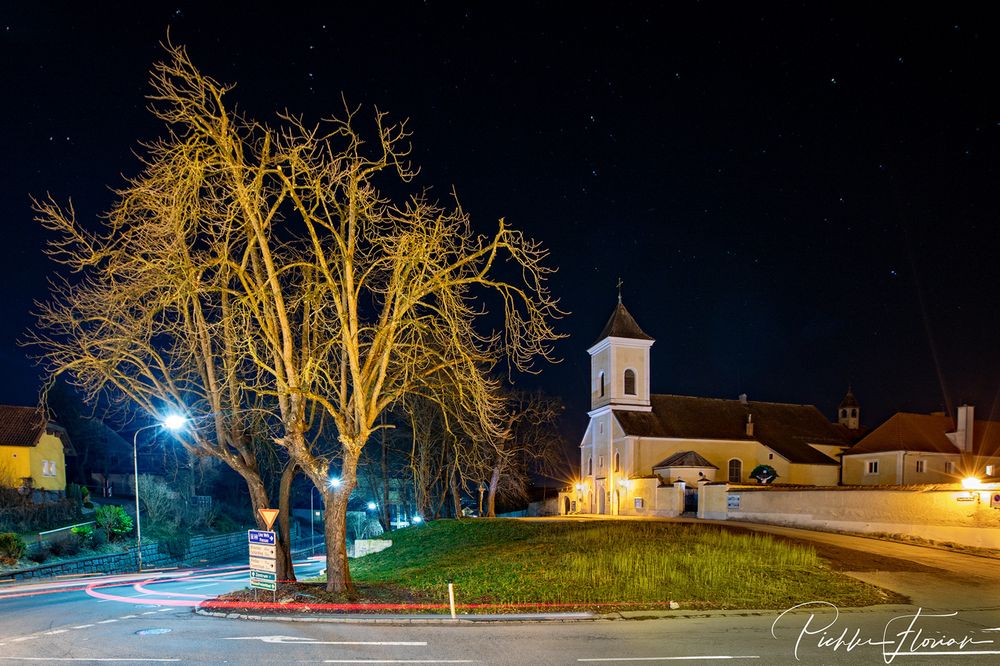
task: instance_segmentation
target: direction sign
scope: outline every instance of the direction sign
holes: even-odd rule
[[[271,572],[276,572],[276,560],[256,557],[250,557],[249,561],[249,565],[252,570],[255,570]]]
[[[272,591],[276,591],[276,582],[270,581],[266,581],[258,579],[252,578],[250,582],[252,587]]]
[[[264,571],[251,570],[250,575],[251,581],[255,579],[263,581],[276,581],[276,573]]]
[[[272,531],[250,530],[248,532],[248,539],[250,544],[257,544],[274,545],[276,542],[276,534]]]
[[[252,543],[249,546],[249,556],[256,557],[274,559],[276,558],[276,546]]]

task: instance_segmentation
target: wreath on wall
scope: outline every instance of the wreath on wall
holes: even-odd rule
[[[750,472],[750,477],[756,480],[759,484],[766,485],[771,484],[778,476],[778,475],[775,469],[769,465],[760,464]]]

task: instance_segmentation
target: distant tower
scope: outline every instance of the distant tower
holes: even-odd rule
[[[860,406],[850,387],[840,404],[838,410],[838,424],[842,425],[852,430],[857,430],[860,425]]]
[[[643,411],[650,411],[650,348],[655,341],[641,329],[622,303],[619,295],[619,300],[611,316],[595,343],[588,351],[591,357],[591,409],[595,410],[609,405],[616,409],[635,409]]]

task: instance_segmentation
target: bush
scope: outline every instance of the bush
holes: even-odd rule
[[[105,545],[108,541],[106,532],[103,530],[97,530],[92,533],[91,538],[90,544],[92,548],[98,548]]]
[[[122,536],[131,532],[133,528],[133,520],[125,511],[122,507],[115,505],[106,505],[98,508],[95,512],[95,522],[106,533],[107,541],[112,542],[119,540]]]
[[[49,552],[46,548],[42,548],[36,552],[34,552],[28,555],[27,559],[35,563],[40,564],[44,563],[49,557]]]
[[[182,559],[187,555],[190,545],[190,535],[186,532],[179,532],[161,540],[161,543],[165,545],[168,553],[175,559]]]
[[[2,533],[0,536],[0,562],[10,565],[14,564],[25,555],[26,545],[22,538],[17,533]]]
[[[89,547],[93,545],[94,529],[88,525],[85,525],[72,528],[72,533],[78,536],[82,546]]]
[[[64,556],[71,557],[79,553],[83,545],[81,537],[77,534],[73,533],[68,533],[49,542],[49,550],[53,556]]]

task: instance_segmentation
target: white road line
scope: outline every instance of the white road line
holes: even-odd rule
[[[180,658],[98,658],[92,657],[88,658],[80,657],[10,657],[6,656],[2,658],[6,661],[40,661],[73,662],[79,661],[90,662],[181,662]]]
[[[683,661],[716,660],[755,659],[761,658],[757,655],[697,655],[695,656],[648,657],[625,657],[603,658],[578,658],[577,662],[620,662],[659,661]]]
[[[42,635],[55,635],[67,632],[69,630],[67,629],[57,629],[59,630],[54,630],[42,633],[44,634]]]
[[[83,624],[85,625],[80,625],[72,627],[72,629],[81,629],[88,628],[96,625],[92,624]]]
[[[475,660],[456,660],[434,659],[404,660],[380,659],[373,659],[369,660],[363,659],[346,659],[332,660],[324,660],[324,663],[355,664],[451,664],[480,663]]]
[[[104,624],[113,623],[119,621],[118,619],[107,619],[109,620],[100,621],[96,624]]]
[[[160,611],[146,611],[148,612],[144,612],[140,615],[147,615],[154,614]]]
[[[169,607],[165,608],[163,608],[156,611],[154,612],[168,612],[171,610],[173,610]]]
[[[127,619],[131,619],[139,617],[136,615],[125,615],[127,616],[122,616],[118,619],[123,619],[121,620]]]
[[[9,642],[20,642],[37,638],[39,636],[30,635],[32,636],[28,636],[20,637],[12,639],[8,639]]]

